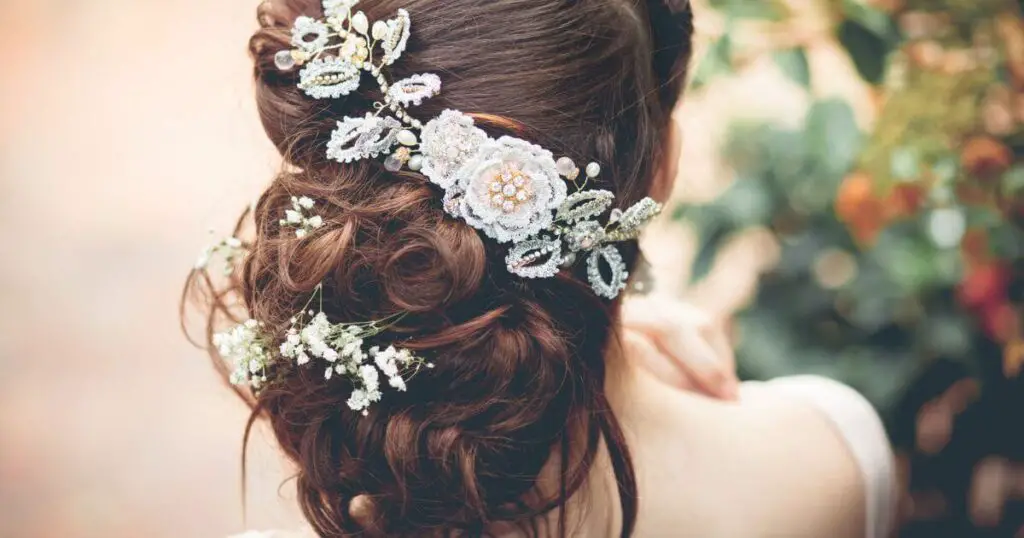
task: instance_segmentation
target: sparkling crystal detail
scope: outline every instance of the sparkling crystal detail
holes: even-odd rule
[[[295,68],[297,64],[291,50],[283,50],[275,53],[274,60],[275,66],[280,70],[285,71],[289,71]]]
[[[402,169],[403,163],[401,159],[394,154],[387,156],[384,162],[384,168],[390,172],[396,172]]]
[[[533,195],[528,188],[529,184],[529,179],[522,171],[506,166],[502,170],[489,185],[490,191],[496,193],[492,198],[492,205],[507,214],[515,212],[520,204],[530,201]]]
[[[565,241],[570,251],[575,252],[589,250],[599,245],[605,238],[604,228],[595,221],[586,221],[578,225],[566,234]]]

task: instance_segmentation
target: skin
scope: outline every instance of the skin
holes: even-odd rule
[[[740,398],[732,351],[719,324],[686,305],[665,297],[632,298],[623,305],[622,346],[608,354],[608,394],[613,407],[624,426],[638,478],[640,505],[635,537],[763,538],[857,538],[865,536],[864,487],[861,474],[846,445],[825,416],[807,404],[769,390],[745,392]],[[617,490],[608,460],[603,456],[594,468],[591,483],[567,508],[577,523],[576,536],[617,536],[622,525]],[[662,165],[651,194],[656,200],[667,201],[677,169],[680,143],[678,130],[671,129]]]

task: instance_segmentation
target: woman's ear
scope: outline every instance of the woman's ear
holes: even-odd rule
[[[671,119],[667,128],[660,158],[655,171],[655,176],[651,188],[650,197],[660,203],[665,203],[671,196],[678,173],[682,141],[681,132],[675,121]]]

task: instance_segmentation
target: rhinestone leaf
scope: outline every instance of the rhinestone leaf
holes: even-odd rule
[[[437,75],[430,73],[416,74],[396,82],[388,89],[388,97],[391,102],[395,102],[405,106],[417,106],[421,104],[423,100],[437,95],[441,89],[441,80]]]
[[[604,190],[588,190],[577,192],[569,196],[558,209],[555,220],[571,224],[578,221],[590,219],[601,215],[610,207],[614,200],[614,193]]]
[[[388,34],[382,45],[384,52],[383,63],[387,65],[393,64],[401,55],[405,51],[410,34],[411,24],[409,13],[404,9],[399,9],[396,18],[387,21],[388,29]]]
[[[506,258],[507,268],[512,273],[527,278],[549,278],[557,275],[562,259],[561,241],[550,239],[532,239],[517,244],[511,248]]]
[[[318,99],[335,99],[345,96],[358,89],[360,81],[360,70],[349,62],[336,57],[325,57],[314,60],[301,70],[298,87],[311,97]]]
[[[600,249],[593,251],[588,259],[588,278],[591,285],[597,295],[609,299],[615,299],[625,288],[629,274],[625,264],[617,248],[610,244]],[[603,273],[601,266],[603,261],[609,273],[607,279]]]
[[[622,241],[626,241],[638,238],[644,227],[660,214],[662,210],[662,205],[649,198],[644,198],[623,212],[617,222],[617,227],[608,233],[608,239],[615,242]]]
[[[365,117],[359,118],[346,117],[338,123],[337,127],[328,143],[327,156],[339,162],[349,163],[358,160],[375,157],[389,150],[395,145],[397,133],[402,126],[398,121],[390,117],[380,117],[367,113]]]

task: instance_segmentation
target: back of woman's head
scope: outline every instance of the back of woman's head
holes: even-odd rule
[[[209,323],[222,321],[232,292],[241,295],[248,314],[282,339],[295,312],[303,309],[315,291],[332,322],[376,320],[404,314],[388,331],[388,339],[431,359],[435,367],[416,375],[405,392],[390,392],[364,416],[345,405],[353,387],[346,379],[323,380],[323,372],[283,362],[275,366],[270,382],[251,398],[255,417],[267,417],[283,450],[297,465],[297,486],[304,513],[321,536],[342,536],[363,532],[387,535],[482,534],[501,521],[536,529],[537,516],[562,505],[584,482],[603,437],[620,484],[626,535],[636,514],[635,484],[622,433],[604,395],[604,353],[613,332],[614,310],[586,284],[586,268],[564,269],[555,278],[527,280],[507,272],[504,247],[444,212],[440,191],[413,171],[389,172],[377,159],[344,164],[328,159],[324,151],[339,118],[371,112],[380,95],[376,85],[366,84],[345,99],[312,100],[297,87],[298,74],[275,68],[275,54],[290,47],[291,27],[297,16],[322,16],[318,0],[272,0],[259,7],[260,28],[251,40],[259,114],[268,135],[284,156],[285,166],[260,199],[254,211],[255,228],[242,269],[217,296]],[[443,81],[443,91],[414,110],[424,122],[451,108],[470,114],[490,136],[514,135],[581,162],[598,161],[604,169],[596,187],[614,192],[619,205],[631,204],[648,193],[690,54],[691,19],[686,3],[666,0],[364,0],[357,5],[372,20],[385,20],[402,7],[412,15],[413,29],[405,54],[388,69],[394,81],[418,73],[436,73]],[[295,195],[315,199],[323,225],[301,240],[279,222]],[[542,467],[556,461],[556,487],[538,488]],[[623,249],[628,266],[636,262],[636,245]],[[193,275],[192,285],[212,284],[207,275]],[[354,518],[352,500],[368,508]]]

